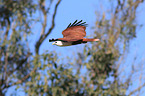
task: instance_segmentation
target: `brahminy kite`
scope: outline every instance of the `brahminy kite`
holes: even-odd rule
[[[86,35],[86,31],[85,30],[87,25],[86,22],[82,22],[82,20],[77,22],[77,20],[72,24],[70,23],[66,29],[62,32],[63,36],[63,38],[53,39],[49,39],[49,43],[50,42],[56,41],[51,45],[64,46],[68,46],[80,44],[89,42],[98,41],[100,40],[98,39],[92,39],[84,38]]]

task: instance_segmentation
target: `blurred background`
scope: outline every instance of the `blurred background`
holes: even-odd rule
[[[145,39],[145,24],[144,20],[145,14],[145,4],[144,0],[0,0],[0,96],[120,96],[145,96],[145,43],[144,45]],[[69,24],[74,22],[76,20],[82,20],[88,23],[86,30],[88,38],[99,38],[100,42],[95,42],[65,47],[59,47],[52,44],[48,39],[63,37],[62,32]]]

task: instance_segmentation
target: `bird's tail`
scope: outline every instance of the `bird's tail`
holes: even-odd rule
[[[85,42],[88,42],[99,41],[99,39],[93,39],[83,38],[84,43]]]

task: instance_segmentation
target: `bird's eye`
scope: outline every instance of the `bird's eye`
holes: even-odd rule
[[[55,43],[57,43],[56,41]]]

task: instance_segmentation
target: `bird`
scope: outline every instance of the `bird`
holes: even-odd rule
[[[66,46],[70,46],[79,44],[83,44],[89,42],[97,41],[98,43],[99,39],[93,39],[83,38],[86,36],[86,32],[85,30],[88,24],[87,25],[85,21],[84,23],[81,19],[80,21],[76,20],[75,22],[71,24],[71,22],[63,32],[62,30],[63,38],[53,39],[54,38],[50,39],[49,38],[49,42],[53,42],[52,45],[56,45],[62,47]]]

